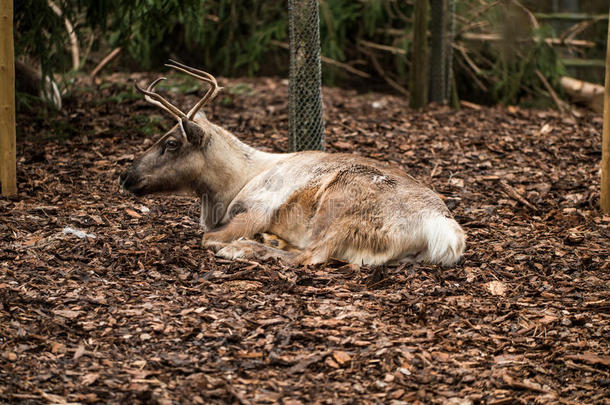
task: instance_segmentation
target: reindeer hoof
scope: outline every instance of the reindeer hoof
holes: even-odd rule
[[[202,243],[202,247],[205,248],[209,249],[215,252],[217,252],[227,245],[226,243],[220,242],[215,240],[207,239],[203,236]]]
[[[254,256],[254,253],[251,248],[242,244],[237,243],[233,243],[224,247],[217,251],[216,255],[223,258],[232,260],[238,258],[250,258]]]

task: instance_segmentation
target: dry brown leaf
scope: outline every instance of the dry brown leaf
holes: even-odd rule
[[[340,365],[342,366],[351,361],[351,358],[349,354],[343,351],[334,351],[332,354],[333,359]]]
[[[74,319],[81,315],[83,311],[70,310],[67,309],[63,310],[54,310],[52,311],[53,313],[62,317],[70,319]]]
[[[449,362],[451,357],[449,353],[434,351],[430,353],[433,359],[434,359],[441,362]]]
[[[39,236],[34,236],[29,238],[25,241],[23,243],[24,246],[31,246],[35,244],[43,238]]]
[[[222,287],[230,291],[248,291],[261,289],[264,285],[261,283],[256,281],[244,280],[231,280],[223,283]]]
[[[537,321],[541,323],[547,325],[552,323],[558,320],[559,318],[555,316],[546,314],[548,315],[543,315],[545,316]]]
[[[576,360],[595,365],[600,364],[606,366],[610,366],[610,355],[600,355],[593,353],[588,352],[581,354],[570,355],[564,356],[568,359]]]
[[[14,352],[8,351],[6,353],[5,351],[3,357],[8,360],[10,361],[14,361],[17,360],[17,356]]]
[[[340,368],[340,365],[331,358],[332,357],[327,357],[325,361],[325,364],[330,367],[332,368],[336,368],[336,369]]]
[[[51,352],[53,353],[64,352],[66,347],[65,346],[64,344],[57,342],[53,342],[51,346]]]
[[[332,143],[333,146],[339,149],[348,150],[349,150],[353,149],[353,145],[351,143],[343,141],[337,141]]]
[[[504,354],[500,355],[494,356],[494,363],[498,364],[499,365],[505,365],[519,363],[523,363],[524,359],[523,355]]]
[[[506,291],[506,287],[504,283],[500,281],[495,280],[489,282],[485,285],[488,291],[493,295],[500,296],[504,296]]]
[[[553,127],[549,124],[547,123],[545,124],[544,124],[540,130],[539,129],[538,135],[543,136],[553,131]]]
[[[90,373],[84,375],[81,380],[81,383],[86,386],[93,384],[99,377],[101,375],[98,373]]]
[[[74,354],[73,359],[74,360],[76,361],[77,360],[84,355],[85,351],[85,346],[81,344],[78,347]]]
[[[464,180],[460,178],[452,177],[449,181],[450,184],[455,186],[458,187],[463,188],[464,186]]]
[[[534,382],[527,379],[520,381],[510,376],[506,373],[503,373],[502,377],[505,383],[510,386],[520,389],[526,389],[539,392],[546,392],[549,391],[545,389],[538,383]]]
[[[128,208],[124,210],[128,215],[134,218],[140,218],[143,216],[137,212],[131,209]]]
[[[261,358],[263,357],[263,353],[261,352],[239,352],[241,353],[237,353],[237,357],[241,358],[252,359],[257,358]]]

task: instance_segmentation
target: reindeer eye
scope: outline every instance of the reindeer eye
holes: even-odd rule
[[[170,150],[176,149],[179,145],[179,144],[176,140],[170,139],[165,143],[165,147]]]

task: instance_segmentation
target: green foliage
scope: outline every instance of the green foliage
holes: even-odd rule
[[[501,102],[505,104],[515,104],[526,102],[541,105],[537,98],[552,103],[550,95],[538,75],[539,71],[555,88],[559,88],[559,79],[565,72],[555,49],[545,42],[545,39],[553,37],[553,29],[548,25],[535,26],[532,21],[532,15],[517,3],[508,1],[489,8],[474,20],[479,26],[470,33],[496,36],[500,39],[496,41],[464,42],[462,44],[470,58],[469,66],[478,66],[479,71],[473,68],[463,68],[457,72],[460,83],[472,83],[471,76],[477,76],[480,81],[488,86],[489,90],[483,97],[492,102]],[[477,89],[461,85],[462,93],[476,94]],[[464,0],[457,4],[463,6],[470,0]],[[466,8],[458,12],[469,14]],[[457,54],[457,58],[464,59],[463,54]],[[478,10],[476,5],[469,10]],[[464,67],[468,64],[462,63]]]
[[[370,0],[364,1],[342,0],[320,0],[320,34],[322,55],[343,62],[351,60],[362,60],[364,65],[369,58],[368,49],[361,47],[361,39],[377,43],[389,44],[397,48],[408,50],[411,43],[410,33],[411,29],[410,18],[413,6],[406,2],[391,0]],[[402,55],[377,55],[382,61],[384,65],[389,65],[391,71],[397,70],[397,81],[405,83],[407,76],[406,72],[407,58]],[[329,66],[324,71],[326,83],[332,82],[346,73]]]
[[[138,132],[146,136],[147,137],[151,137],[158,133],[162,129],[161,125],[163,121],[162,117],[158,115],[135,115],[135,123],[137,127]]]
[[[527,90],[540,94],[541,91],[546,92],[546,90],[542,85],[536,71],[540,72],[551,82],[557,83],[563,72],[563,67],[560,63],[554,50],[544,42],[544,36],[538,36],[539,40],[527,46],[523,46],[519,49],[509,53],[500,52],[498,62],[486,73],[490,79],[496,79],[493,89],[494,98],[499,100],[505,104],[515,104]],[[542,29],[539,34],[543,33]]]
[[[52,10],[45,1],[37,0],[19,0],[14,2],[14,31],[15,51],[16,55],[34,55],[38,57],[44,74],[52,70],[65,71],[69,69],[69,59],[64,46],[68,40],[68,35],[63,22]],[[68,7],[67,1],[57,1],[56,3],[65,10],[66,17],[73,19],[79,10],[71,3]]]
[[[322,52],[324,55],[337,60],[345,60],[345,52],[348,35],[357,27],[358,21],[362,12],[362,4],[359,2],[322,0],[320,3],[320,32]]]
[[[263,70],[266,74],[286,73],[288,52],[276,46],[273,41],[287,42],[287,6],[286,1],[244,0],[54,0],[74,25],[83,49],[91,42],[94,51],[109,52],[110,48],[123,46],[122,65],[135,69],[160,69],[170,56],[193,65],[202,66],[218,75],[252,75]],[[535,72],[539,70],[554,86],[563,71],[556,52],[542,40],[552,34],[549,28],[532,29],[527,13],[512,0],[496,2],[491,0],[456,0],[457,41],[471,60],[466,61],[462,53],[455,50],[453,67],[459,94],[492,102],[516,103],[525,98],[538,97],[546,92]],[[394,0],[319,0],[322,55],[368,72],[380,83],[384,76],[407,88],[412,48],[413,2]],[[29,55],[40,62],[43,72],[69,72],[71,68],[68,37],[63,20],[50,9],[44,0],[17,0],[15,4],[16,55]],[[355,78],[340,68],[327,64],[323,70],[326,83]],[[459,35],[464,32],[485,34],[494,33],[511,40],[494,42],[463,40]],[[187,82],[180,84],[180,92],[191,92],[197,85]],[[396,50],[391,52],[370,46],[366,41]],[[63,77],[68,83],[74,78],[69,75]],[[525,40],[534,37],[537,41]]]
[[[227,74],[243,71],[251,75],[258,70],[264,54],[269,50],[271,40],[286,40],[286,8],[282,2],[272,3],[261,0],[235,1],[223,0],[57,0],[58,4],[68,19],[74,24],[77,34],[82,34],[82,28],[93,29],[112,47],[122,46],[141,68],[157,67],[170,56],[178,54],[191,54],[191,60]],[[39,59],[45,71],[68,71],[69,55],[66,50],[67,34],[63,21],[42,0],[20,0],[15,3],[16,54],[21,55],[28,54]]]
[[[238,83],[234,85],[227,87],[225,91],[227,94],[236,95],[249,95],[253,94],[254,90],[253,89],[249,84],[245,83]]]
[[[110,97],[106,99],[99,99],[96,104],[104,104],[109,102],[118,104],[122,103],[126,101],[132,101],[141,99],[141,95],[135,91],[133,87],[130,86],[125,89],[119,92],[114,94]]]
[[[259,69],[263,54],[269,48],[271,39],[282,40],[286,38],[286,26],[285,11],[281,5],[275,5],[259,0],[253,0],[238,2],[223,0],[105,0],[98,3],[106,3],[104,10],[112,9],[120,11],[113,15],[108,15],[106,29],[111,32],[110,41],[113,46],[125,46],[131,56],[145,68],[157,66],[171,56],[178,54],[193,56],[180,58],[187,59],[225,74],[233,74],[244,71],[251,75]]]
[[[261,0],[56,0],[66,17],[73,23],[82,43],[90,35],[97,37],[94,47],[123,46],[131,58],[132,66],[145,69],[158,68],[171,56],[178,57],[185,62],[198,64],[223,75],[247,74],[252,75],[259,71],[269,51],[287,53],[274,47],[272,41],[287,41],[287,7],[285,2],[272,2]],[[341,61],[363,56],[357,50],[359,39],[379,40],[388,39],[401,46],[407,45],[404,15],[411,11],[408,4],[391,0],[320,0],[322,53],[328,57]],[[28,54],[40,59],[45,71],[69,71],[69,55],[67,47],[67,34],[62,20],[54,14],[43,0],[20,0],[17,4],[15,16],[18,42],[17,54]],[[405,30],[405,35],[394,39],[378,31],[394,27]],[[404,73],[405,59],[397,64]]]
[[[41,102],[40,98],[36,96],[33,96],[27,93],[16,91],[16,109],[19,111],[35,112],[40,106]]]

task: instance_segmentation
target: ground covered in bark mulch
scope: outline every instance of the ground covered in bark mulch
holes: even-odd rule
[[[524,403],[609,403],[610,391],[610,218],[598,211],[601,116],[564,117],[555,112],[505,108],[409,110],[402,98],[381,94],[358,94],[350,90],[325,89],[328,150],[361,154],[397,164],[441,193],[469,237],[464,260],[451,269],[417,264],[371,268],[332,263],[327,266],[289,268],[276,261],[222,261],[201,247],[197,200],[189,196],[161,196],[139,199],[118,190],[117,175],[172,122],[130,90],[129,78],[150,79],[154,75],[108,76],[94,88],[79,90],[60,115],[19,114],[18,168],[19,196],[0,200],[0,401],[14,403],[342,403],[501,404]],[[220,80],[226,88],[207,115],[253,145],[281,152],[287,148],[287,82],[277,79]],[[196,96],[193,82],[183,81],[171,91],[180,105],[192,103]]]

